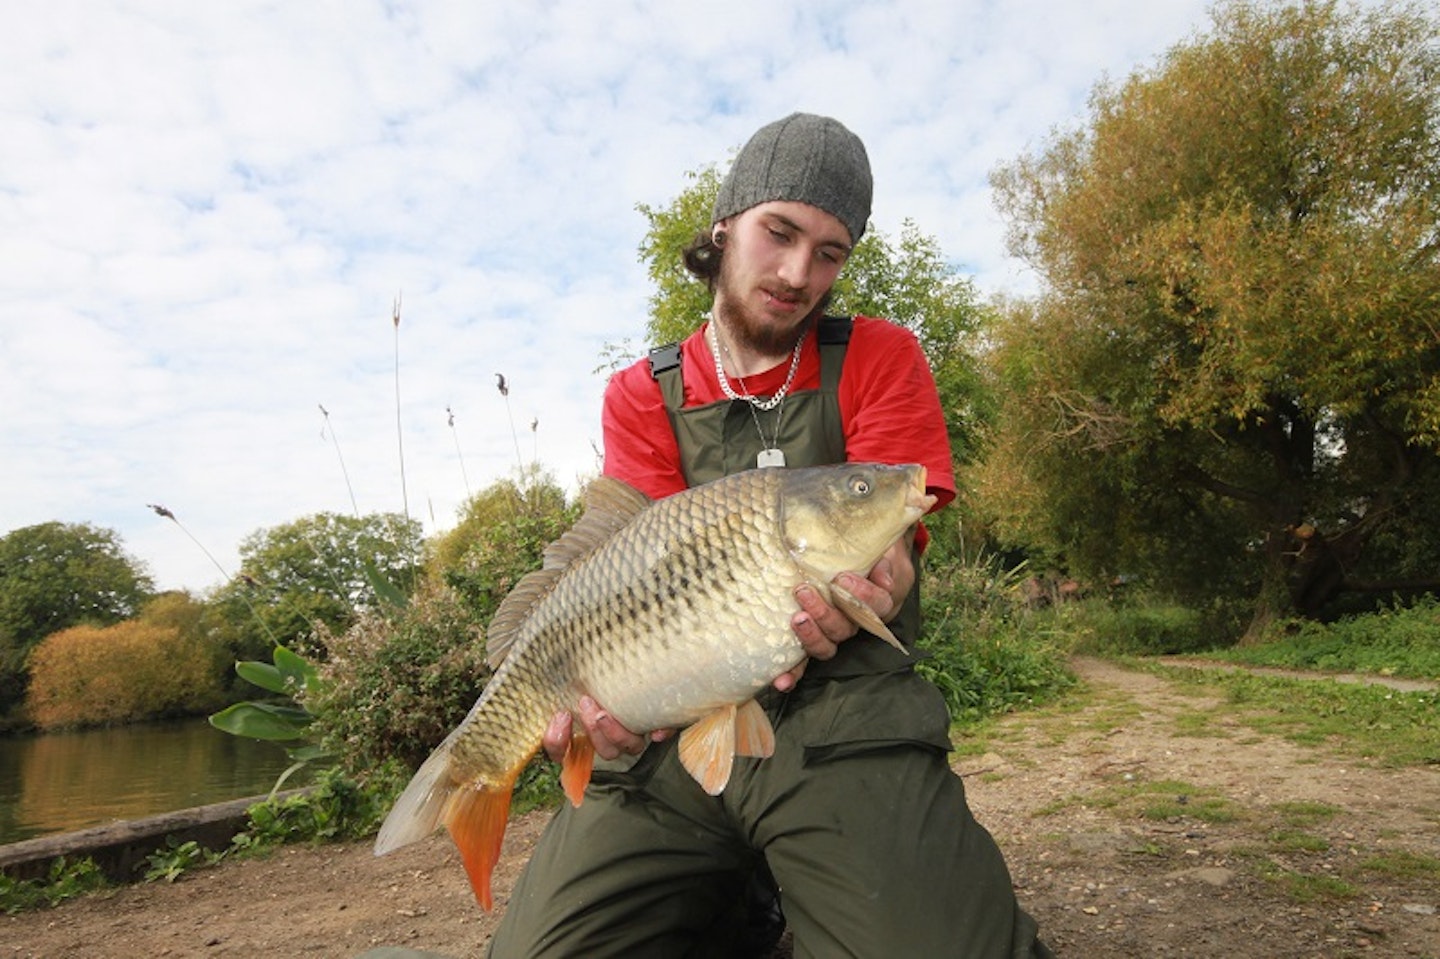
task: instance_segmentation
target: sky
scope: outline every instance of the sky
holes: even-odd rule
[[[0,534],[50,520],[109,528],[161,589],[211,590],[239,570],[241,544],[252,534],[317,513],[407,512],[431,534],[453,527],[468,496],[537,462],[572,493],[598,471],[605,351],[641,352],[649,288],[637,252],[647,224],[636,205],[664,206],[687,187],[686,172],[726,163],[756,128],[798,109],[837,117],[866,141],[876,183],[872,228],[895,238],[908,218],[984,296],[1031,294],[1039,281],[1007,253],[988,178],[996,167],[1038,150],[1054,132],[1082,126],[1093,87],[1153,67],[1166,50],[1209,27],[1208,4],[1197,0],[927,0],[920,2],[737,0],[723,4],[565,0],[119,2],[115,0],[52,0],[11,10],[0,47]]]

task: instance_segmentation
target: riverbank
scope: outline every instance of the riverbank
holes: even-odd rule
[[[116,883],[134,882],[149,855],[171,843],[180,844],[192,841],[207,849],[222,851],[229,847],[232,838],[247,826],[249,807],[266,799],[266,794],[95,827],[83,830],[40,837],[0,846],[0,873],[18,881],[45,877],[54,860],[63,857],[72,862],[84,858],[91,859],[107,879]],[[279,800],[305,792],[304,788],[285,791],[276,796]]]

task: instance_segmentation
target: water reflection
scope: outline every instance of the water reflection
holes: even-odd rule
[[[270,743],[242,739],[220,732],[199,719],[0,739],[0,844],[267,792],[289,763],[282,748]]]

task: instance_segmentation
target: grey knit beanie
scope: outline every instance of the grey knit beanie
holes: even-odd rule
[[[861,139],[836,120],[810,114],[796,113],[765,126],[755,133],[737,155],[717,194],[712,223],[722,220],[762,203],[775,200],[801,201],[832,214],[847,227],[853,244],[863,236],[871,210],[873,183],[867,154]]]

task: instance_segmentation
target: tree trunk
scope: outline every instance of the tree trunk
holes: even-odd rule
[[[1258,645],[1263,641],[1267,630],[1270,625],[1294,612],[1293,597],[1289,582],[1294,556],[1288,551],[1289,535],[1282,531],[1275,531],[1267,537],[1264,548],[1264,567],[1260,591],[1256,597],[1251,620],[1239,641],[1240,646]]]

